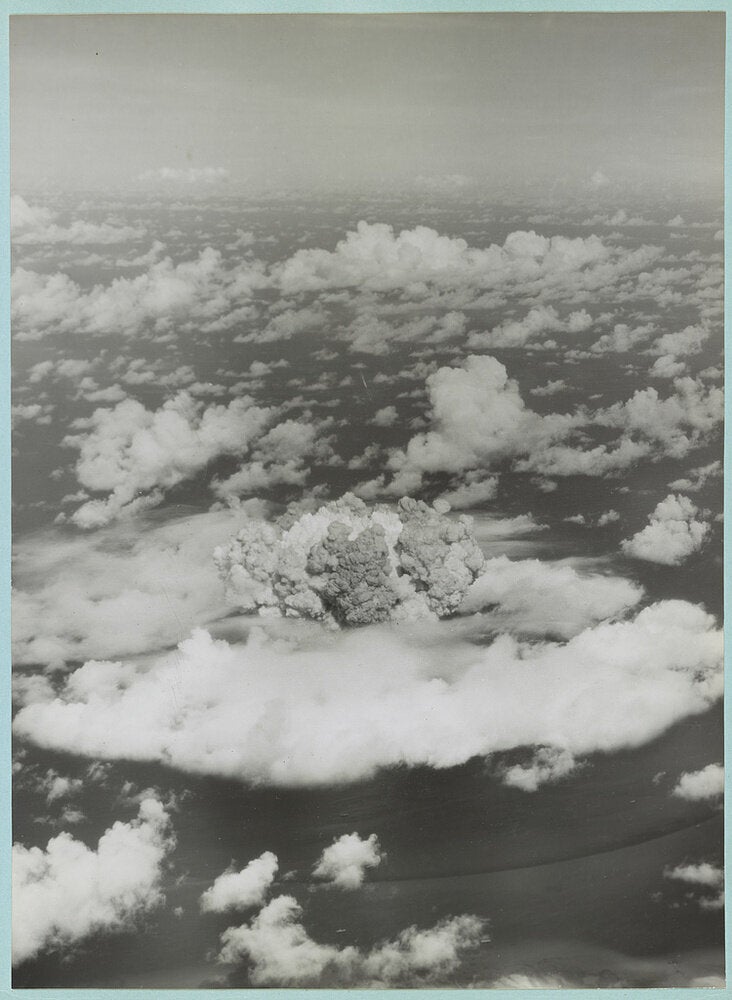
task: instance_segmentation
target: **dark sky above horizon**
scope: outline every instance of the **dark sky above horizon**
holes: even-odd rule
[[[220,177],[243,187],[378,184],[412,185],[416,179],[454,177],[507,186],[586,185],[635,192],[690,184],[716,195],[722,180],[724,89],[724,14],[717,12],[659,13],[562,13],[141,15],[13,16],[11,20],[11,136],[13,185],[19,190],[50,184],[55,187],[122,187],[155,183],[163,169],[174,175]]]

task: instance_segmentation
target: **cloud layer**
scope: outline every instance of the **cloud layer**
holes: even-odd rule
[[[448,767],[499,751],[524,746],[565,748],[576,757],[645,743],[685,716],[703,712],[721,696],[721,636],[704,610],[682,601],[664,601],[643,609],[634,620],[589,627],[565,644],[545,643],[531,646],[503,634],[487,647],[457,639],[447,623],[413,628],[384,626],[314,636],[307,628],[299,639],[271,639],[255,629],[245,645],[231,645],[199,629],[174,652],[144,663],[90,661],[70,674],[56,694],[46,685],[30,685],[14,724],[16,735],[42,746],[103,759],[123,758],[156,761],[187,771],[228,776],[247,782],[281,785],[310,785],[357,780],[394,764]]]

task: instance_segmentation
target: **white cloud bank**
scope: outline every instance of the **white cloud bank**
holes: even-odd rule
[[[630,538],[621,542],[622,552],[633,558],[671,566],[678,566],[701,549],[710,528],[709,523],[695,517],[700,511],[689,498],[679,494],[669,494],[664,500],[660,501],[649,517],[649,524]]]
[[[335,945],[321,944],[312,939],[301,921],[302,909],[293,897],[285,895],[276,898],[266,905],[249,924],[227,929],[222,935],[222,947],[218,957],[222,963],[236,964],[246,961],[250,964],[250,979],[253,986],[291,986],[336,985],[353,987],[404,986],[412,987],[437,983],[457,968],[463,953],[478,946],[484,937],[485,922],[476,916],[464,915],[447,919],[428,929],[418,929],[415,925],[404,930],[393,940],[384,942],[365,952],[352,946],[341,948]]]
[[[101,836],[96,851],[64,832],[52,838],[45,849],[14,844],[12,855],[12,960],[14,965],[32,958],[44,950],[72,945],[93,933],[121,931],[132,927],[138,915],[161,903],[160,882],[164,860],[174,843],[167,814],[159,801],[148,797],[141,802],[138,818],[128,823],[116,822]]]
[[[323,851],[314,869],[314,875],[344,890],[356,889],[363,884],[367,868],[376,868],[381,862],[383,857],[376,833],[363,840],[356,831],[351,834],[344,834]]]
[[[231,910],[240,910],[261,906],[278,870],[278,860],[275,854],[268,851],[249,862],[243,870],[237,871],[230,869],[218,876],[212,885],[201,896],[200,905],[203,912],[222,913]]]
[[[527,644],[503,634],[487,647],[458,639],[449,623],[413,628],[378,626],[325,634],[300,627],[301,641],[268,638],[257,628],[245,644],[233,646],[199,629],[175,651],[143,663],[90,661],[70,674],[55,695],[47,685],[29,685],[14,724],[16,735],[44,747],[102,759],[122,758],[162,762],[185,771],[234,777],[247,782],[289,786],[344,782],[368,777],[380,768],[401,764],[444,768],[499,751],[525,746],[564,748],[575,756],[645,744],[681,718],[706,711],[722,694],[722,637],[710,615],[684,601],[664,601],[643,609],[633,621],[596,625],[564,643]]]

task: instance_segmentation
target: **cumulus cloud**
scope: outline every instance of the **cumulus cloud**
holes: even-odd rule
[[[649,339],[656,328],[652,323],[631,328],[626,324],[616,324],[611,332],[602,336],[590,347],[590,351],[597,354],[610,353],[622,353],[632,351],[641,343]]]
[[[121,931],[132,927],[138,915],[158,905],[163,899],[160,886],[164,860],[174,844],[168,816],[160,802],[152,797],[141,801],[138,818],[128,823],[115,822],[100,838],[95,851],[64,832],[51,839],[45,849],[14,844],[12,855],[12,960],[15,965],[30,959],[43,951],[72,945],[93,933]]]
[[[442,344],[464,336],[467,322],[464,306],[501,306],[517,294],[530,298],[553,295],[557,300],[605,296],[626,276],[644,272],[660,254],[659,248],[644,246],[629,250],[605,242],[595,235],[584,238],[544,237],[532,231],[511,232],[502,245],[479,249],[423,226],[395,234],[390,225],[361,223],[330,251],[318,248],[302,249],[286,259],[268,266],[250,256],[228,267],[221,254],[208,245],[195,260],[175,263],[168,257],[157,259],[163,248],[157,243],[149,255],[137,257],[145,272],[85,291],[65,273],[43,274],[19,267],[12,276],[12,324],[17,339],[35,339],[52,333],[124,334],[204,333],[234,328],[242,319],[252,320],[252,298],[255,290],[267,288],[280,292],[285,308],[274,312],[264,328],[240,333],[235,339],[256,342],[288,338],[332,325],[330,312],[317,302],[296,306],[286,304],[301,293],[354,291],[350,298],[351,320],[334,332],[354,350],[383,355],[392,341]],[[480,342],[480,346],[527,341],[537,323],[545,331],[557,323],[563,332],[580,333],[590,327],[593,318],[582,308],[555,320],[554,306],[536,305],[525,320],[496,329],[494,341]],[[167,180],[194,183],[205,180],[205,173],[166,171]],[[399,304],[378,303],[378,295],[397,290],[405,294]],[[418,312],[401,323],[391,323],[382,313]],[[97,238],[120,235],[99,230]]]
[[[186,392],[181,391],[157,410],[148,410],[138,401],[127,398],[111,409],[96,409],[86,423],[86,434],[66,436],[64,443],[80,450],[75,472],[79,482],[89,490],[108,493],[107,498],[90,500],[75,511],[70,519],[80,528],[96,528],[107,524],[118,516],[159,504],[164,491],[192,476],[214,459],[223,455],[243,455],[276,414],[275,409],[255,406],[250,396],[233,399],[228,406],[212,405],[205,409]]]
[[[15,246],[72,244],[79,245],[92,244],[107,245],[134,241],[144,238],[146,231],[143,227],[119,226],[108,223],[97,224],[75,219],[69,226],[60,226],[54,221],[58,215],[47,208],[29,205],[20,195],[12,195],[10,213],[11,242]]]
[[[292,896],[278,896],[265,906],[249,924],[229,928],[221,935],[222,947],[218,957],[220,962],[235,964],[247,961],[250,967],[250,979],[253,986],[312,986],[321,984],[361,987],[430,985],[438,982],[456,969],[464,952],[476,948],[484,937],[485,921],[475,916],[464,915],[443,920],[432,928],[422,929],[412,926],[404,930],[393,940],[379,944],[369,951],[320,943],[311,938],[302,922],[302,908]]]
[[[130,278],[117,278],[108,285],[97,284],[86,292],[64,272],[42,274],[20,267],[15,269],[11,278],[11,322],[14,335],[19,340],[38,339],[48,334],[133,335],[142,333],[205,332],[210,328],[223,328],[238,321],[235,307],[248,303],[253,289],[264,282],[261,266],[252,261],[227,269],[219,251],[207,246],[195,260],[174,264],[169,257],[154,263],[143,274]]]
[[[562,391],[568,387],[564,379],[559,379],[557,380],[550,380],[546,385],[537,387],[531,390],[530,393],[537,396],[550,396]]]
[[[712,763],[698,771],[682,773],[672,793],[676,797],[691,801],[697,801],[707,799],[716,799],[724,794],[724,770],[722,764]]]
[[[383,857],[376,833],[363,840],[356,831],[335,839],[332,845],[324,849],[314,869],[314,875],[342,889],[356,889],[363,883],[367,868],[376,868],[381,862]]]
[[[550,747],[542,747],[537,750],[527,764],[517,764],[503,769],[501,773],[502,780],[505,785],[519,789],[526,792],[535,792],[541,785],[559,781],[575,771],[578,765],[573,755],[565,749]]]
[[[325,326],[328,321],[328,315],[319,303],[313,306],[296,309],[288,308],[278,313],[270,319],[264,329],[243,334],[238,334],[235,338],[236,343],[266,343],[278,340],[288,340],[296,336],[317,330]]]
[[[673,566],[679,565],[701,549],[710,528],[709,522],[697,519],[698,509],[689,498],[679,494],[670,494],[660,502],[649,516],[649,524],[630,538],[621,542],[622,551],[632,558]]]
[[[372,421],[376,426],[385,427],[393,426],[398,420],[398,414],[395,406],[389,405],[376,411],[372,420]]]
[[[440,289],[472,288],[478,290],[508,288],[518,285],[526,292],[535,292],[544,287],[594,290],[605,288],[622,273],[642,269],[658,256],[657,248],[643,247],[631,252],[622,252],[593,235],[586,238],[544,237],[532,231],[517,231],[509,234],[502,246],[492,245],[484,249],[470,248],[464,239],[447,237],[423,225],[396,233],[391,226],[381,223],[369,224],[362,221],[333,250],[303,249],[273,268],[273,279],[286,295],[341,287],[383,292],[405,287],[415,291],[429,287]]]
[[[665,334],[655,340],[652,345],[648,348],[647,353],[661,356],[666,355],[680,356],[682,357],[699,353],[711,332],[709,326],[702,324],[688,326],[681,330]]]
[[[675,378],[683,374],[686,370],[686,366],[685,362],[677,360],[675,356],[671,355],[664,355],[657,358],[649,370],[648,373],[651,378]]]
[[[442,367],[427,377],[426,384],[430,402],[429,429],[412,437],[404,449],[392,449],[387,465],[393,476],[388,483],[384,474],[358,488],[363,495],[398,495],[420,489],[424,476],[440,472],[456,473],[478,469],[491,472],[499,463],[511,460],[516,471],[534,472],[546,476],[592,475],[601,476],[616,474],[645,458],[682,457],[706,441],[723,419],[722,391],[690,378],[675,379],[673,394],[663,399],[653,387],[638,391],[628,400],[591,412],[582,406],[573,413],[540,415],[526,406],[516,381],[510,378],[505,366],[489,355],[470,355],[456,367]],[[611,443],[592,444],[586,433],[595,427],[615,429],[615,436]]]
[[[572,312],[566,318],[562,318],[553,306],[540,305],[531,309],[522,320],[506,320],[488,332],[474,332],[468,337],[467,346],[471,349],[487,349],[521,347],[535,341],[541,347],[541,337],[548,333],[577,333],[584,332],[592,326],[592,317],[584,310]]]
[[[723,909],[725,900],[724,887],[724,874],[722,869],[711,863],[705,861],[698,863],[683,864],[664,870],[664,877],[681,882],[696,888],[697,892],[693,897],[702,910],[714,911]]]
[[[243,910],[262,905],[278,871],[278,859],[274,853],[267,851],[247,864],[245,868],[238,872],[232,868],[218,876],[212,885],[201,895],[200,906],[203,912],[223,913],[232,910]]]
[[[462,639],[448,623],[426,623],[417,630],[389,625],[329,632],[292,625],[271,639],[255,628],[245,644],[232,645],[198,629],[174,651],[139,663],[90,661],[71,673],[55,692],[48,686],[29,685],[14,723],[16,735],[38,745],[103,760],[120,758],[161,762],[185,771],[234,777],[247,782],[281,785],[310,785],[357,780],[392,765],[449,767],[503,750],[530,746],[566,749],[576,757],[644,744],[684,717],[706,711],[722,693],[722,638],[710,614],[684,601],[664,601],[645,608],[633,620],[595,625],[565,643],[528,644],[501,634],[489,646]]]
[[[83,787],[83,780],[61,775],[50,768],[36,784],[34,789],[44,794],[48,805],[58,800],[79,794]]]
[[[395,511],[381,505],[370,510],[363,501],[349,493],[342,498],[305,514],[292,523],[290,516],[278,524],[248,520],[228,546],[218,548],[213,556],[227,585],[229,600],[248,612],[259,608],[263,613],[318,619],[334,624],[359,625],[388,620],[454,615],[468,587],[483,566],[483,556],[471,534],[469,522],[463,517],[453,520],[422,503],[403,497]]]
[[[307,460],[327,464],[335,458],[332,446],[333,435],[328,433],[333,427],[333,418],[315,419],[310,411],[305,411],[298,420],[286,420],[276,425],[259,438],[247,460],[239,470],[223,480],[214,479],[210,486],[215,494],[223,499],[253,494],[268,489],[277,484],[303,486],[310,472]]]

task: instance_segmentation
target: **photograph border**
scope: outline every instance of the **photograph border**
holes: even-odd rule
[[[0,477],[0,559],[3,585],[0,600],[0,637],[4,667],[2,687],[3,714],[0,759],[0,825],[3,847],[0,862],[0,998],[32,998],[36,1000],[72,1000],[77,996],[130,1000],[139,996],[164,999],[176,996],[193,1000],[221,994],[219,990],[193,989],[15,989],[11,988],[10,927],[11,772],[10,559],[11,552],[10,339],[10,199],[9,18],[14,16],[96,14],[227,14],[330,13],[334,14],[506,12],[535,13],[569,12],[622,13],[722,12],[726,14],[724,235],[725,285],[725,383],[732,372],[727,308],[732,286],[728,249],[732,236],[728,207],[732,185],[730,154],[732,70],[732,0],[544,0],[538,3],[531,0],[466,0],[382,0],[197,0],[4,0],[0,13],[0,75],[3,81],[0,102],[0,221],[3,243],[0,301],[3,305],[0,332],[0,442],[3,473]],[[398,990],[254,989],[243,991],[259,1000],[287,1000],[298,994],[317,1000],[346,993],[359,1000],[386,1000],[391,997],[455,1000],[465,995],[465,989]],[[492,1000],[529,996],[534,1000],[550,1000],[564,990],[478,990]],[[724,703],[726,789],[732,770],[732,697]],[[609,989],[602,989],[602,998],[655,1000],[660,989]],[[725,950],[728,985],[710,996],[732,996],[732,946],[729,914],[726,908]],[[723,555],[725,596],[732,574],[732,541],[724,531]],[[724,463],[726,468],[732,460],[732,445],[728,430],[732,409],[729,397],[725,403]],[[701,988],[663,989],[664,995],[698,997]],[[729,518],[732,505],[732,489],[724,478],[724,517]],[[578,1000],[597,998],[597,989],[575,989],[570,994]],[[732,836],[725,837],[725,867],[732,872]],[[724,614],[725,650],[732,648],[732,626]],[[725,831],[731,831],[728,797],[724,801]],[[725,680],[730,678],[730,662],[725,654]]]

